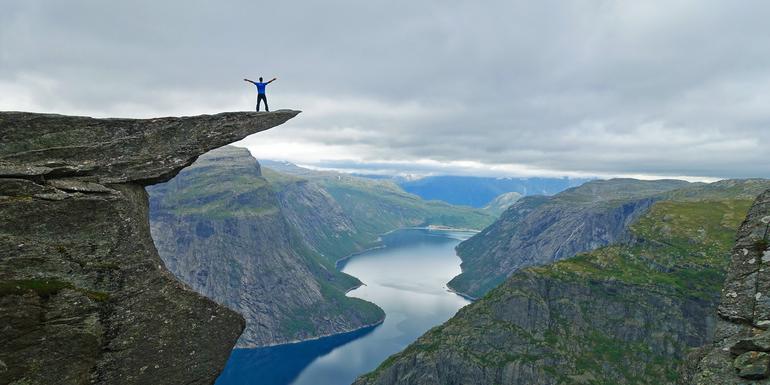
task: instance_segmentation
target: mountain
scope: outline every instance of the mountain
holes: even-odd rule
[[[373,372],[359,378],[355,384],[399,385],[524,384],[676,384],[682,372],[682,364],[688,351],[711,340],[714,330],[716,306],[729,262],[727,256],[734,244],[735,233],[752,204],[752,197],[770,186],[770,181],[746,180],[691,186],[675,191],[654,203],[628,227],[628,235],[623,241],[547,265],[520,269],[482,298],[461,310],[448,322],[429,331],[400,353],[390,357]]]
[[[178,281],[164,266],[151,240],[145,186],[166,181],[205,152],[281,124],[299,113],[284,110],[268,113],[237,112],[198,116],[145,119],[96,119],[84,117],[18,112],[0,112],[0,301],[0,384],[212,384],[220,372],[245,324],[240,315],[190,290]]]
[[[483,209],[498,216],[504,212],[512,205],[517,201],[523,197],[523,195],[517,192],[510,192],[501,194],[495,198],[488,204]]]
[[[247,326],[237,343],[239,347],[266,346],[350,331],[380,322],[385,314],[373,304],[343,295],[345,291],[360,284],[356,279],[336,271],[333,264],[314,251],[287,217],[295,219],[291,214],[287,215],[273,186],[262,176],[259,165],[245,148],[225,147],[206,154],[172,180],[149,189],[151,206],[151,230],[159,253],[170,270],[195,290],[237,311],[247,319]],[[345,224],[346,220],[323,193],[307,190],[293,195],[301,199],[298,204],[319,202],[320,211],[304,216],[306,222],[320,222],[321,226],[342,232],[333,222]]]
[[[399,186],[408,192],[417,195],[426,200],[439,200],[456,205],[462,205],[480,208],[484,207],[501,194],[511,192],[517,192],[524,196],[533,195],[552,195],[560,192],[568,188],[578,186],[590,180],[588,179],[552,178],[501,178],[458,176],[430,176],[414,180],[402,179],[396,179]]]
[[[648,210],[655,201],[661,199],[663,193],[686,186],[688,182],[672,180],[646,181],[627,179],[614,179],[593,181],[564,191],[552,197],[538,196],[528,196],[519,200],[507,209],[496,222],[478,234],[458,245],[457,251],[462,261],[462,273],[448,283],[453,289],[473,297],[479,297],[502,282],[513,272],[524,267],[549,263],[616,242],[624,237],[628,225]]]
[[[492,217],[480,210],[453,207],[445,203],[427,202],[401,191],[395,185],[335,174],[318,173],[298,168],[293,176],[264,168],[244,148],[226,147],[206,154],[172,180],[150,188],[152,234],[160,254],[171,271],[195,290],[243,314],[248,323],[238,343],[239,347],[268,346],[346,332],[379,323],[385,314],[373,304],[345,296],[346,291],[361,284],[358,280],[334,269],[336,260],[377,245],[380,234],[402,227],[429,224],[478,228],[492,221]]]
[[[320,171],[304,168],[285,162],[265,162],[273,169],[283,176],[274,177],[268,170],[264,175],[279,185],[286,176],[300,178],[316,184],[321,187],[331,195],[350,218],[356,228],[370,238],[399,227],[438,225],[469,229],[481,229],[492,223],[495,219],[493,215],[483,210],[460,206],[456,206],[440,201],[427,201],[416,195],[408,193],[391,180],[378,180],[329,171]]]

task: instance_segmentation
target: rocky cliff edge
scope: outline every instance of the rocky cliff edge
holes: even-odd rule
[[[718,317],[714,344],[693,352],[690,359],[690,365],[681,382],[697,385],[724,384],[770,384],[770,268],[770,249],[768,243],[770,224],[770,189],[757,198],[738,232],[736,244],[733,249],[730,267],[722,291],[721,302],[717,310]]]
[[[281,124],[300,112],[283,110],[269,113],[235,112],[201,116],[148,119],[105,119],[19,112],[0,112],[0,384],[213,384],[244,326],[242,316],[189,290],[175,279],[164,266],[151,240],[148,219],[148,201],[144,186],[168,180],[203,153]]]

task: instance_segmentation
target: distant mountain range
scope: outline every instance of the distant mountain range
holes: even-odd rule
[[[406,191],[417,195],[428,200],[441,200],[454,205],[462,205],[480,208],[488,205],[496,198],[504,193],[515,192],[523,196],[538,195],[554,195],[566,189],[581,185],[591,179],[549,178],[500,178],[457,176],[431,176],[415,180],[396,179],[397,183]]]
[[[440,200],[455,205],[460,205],[481,208],[492,205],[493,212],[500,208],[500,202],[492,203],[495,199],[506,193],[515,192],[522,196],[537,195],[553,195],[569,188],[578,186],[593,179],[587,178],[527,178],[454,176],[446,175],[442,176],[410,177],[362,174],[355,174],[354,176],[378,180],[390,180],[397,184],[405,191],[416,195],[426,200]],[[308,170],[286,161],[260,160],[262,165],[287,173],[306,173]],[[510,194],[506,199],[512,203]]]

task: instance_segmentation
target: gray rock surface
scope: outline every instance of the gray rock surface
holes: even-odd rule
[[[239,140],[246,136],[282,124],[300,112],[290,110],[280,110],[268,113],[227,112],[214,115],[144,119],[96,119],[87,117],[17,112],[0,112],[0,175],[4,176],[57,178],[64,177],[96,182],[101,184],[126,182],[148,185],[170,179],[183,168],[189,165],[200,155],[210,150]]]
[[[17,112],[0,112],[0,329],[0,384],[212,384],[245,325],[240,315],[188,289],[166,270],[151,240],[148,216],[148,200],[144,185],[169,179],[204,152],[283,122],[298,113],[292,110],[273,113],[228,113],[209,116],[151,119],[103,119]]]
[[[739,230],[736,244],[732,252],[732,257],[717,313],[718,319],[714,343],[698,363],[691,383],[699,385],[716,384],[745,384],[747,379],[752,379],[754,384],[770,384],[766,374],[768,361],[765,353],[769,351],[767,331],[770,326],[770,254],[766,240],[768,225],[762,221],[770,221],[770,189],[757,198],[746,219]],[[755,374],[760,371],[760,366],[764,366],[764,375]]]

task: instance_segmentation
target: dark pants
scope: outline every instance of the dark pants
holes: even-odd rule
[[[260,102],[264,100],[265,110],[266,111],[270,112],[269,111],[267,100],[265,94],[258,94],[257,99],[256,111],[259,111],[260,109]]]

